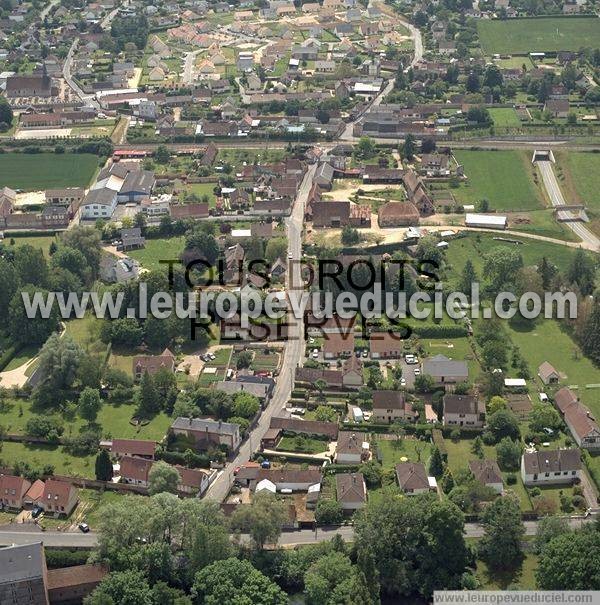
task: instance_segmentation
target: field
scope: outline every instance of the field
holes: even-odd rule
[[[463,165],[467,181],[465,185],[451,191],[461,204],[475,204],[480,200],[486,198],[490,203],[490,209],[504,211],[530,210],[538,208],[542,205],[541,196],[530,175],[531,170],[526,153],[517,151],[491,151],[457,150],[455,154],[457,161]]]
[[[514,108],[492,108],[488,110],[493,120],[495,126],[502,127],[521,127],[521,122]]]
[[[552,18],[494,20],[479,20],[477,25],[481,46],[486,55],[497,54],[527,54],[531,52],[543,52],[565,50],[576,50],[586,47],[594,47],[600,35],[600,21],[596,18],[579,17],[571,18],[552,17]]]
[[[76,154],[68,153],[62,154],[46,153],[34,154],[12,153],[0,154],[0,182],[4,186],[25,191],[34,191],[52,188],[75,187],[87,187],[98,168],[98,158],[91,154]]]
[[[168,269],[168,265],[158,263],[161,260],[177,260],[184,248],[185,242],[185,238],[181,236],[179,237],[152,239],[146,240],[145,248],[129,251],[128,255],[140,262],[143,268],[150,270],[162,270],[166,273]]]

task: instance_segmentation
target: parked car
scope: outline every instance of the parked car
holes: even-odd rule
[[[31,514],[32,518],[36,518],[43,512],[43,508],[37,505],[35,505],[32,509]]]
[[[312,355],[311,355],[313,359],[317,359],[319,356],[319,350],[315,348],[312,352]]]
[[[362,356],[363,358],[367,358],[368,356],[368,350],[366,349],[365,348],[362,352]]]
[[[79,523],[78,526],[79,530],[84,533],[88,533],[90,530],[89,524],[81,522],[83,523]]]
[[[414,375],[417,376],[421,374],[421,372],[420,368],[415,368],[414,371]]]

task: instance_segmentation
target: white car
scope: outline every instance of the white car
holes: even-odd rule
[[[405,378],[401,378],[400,381],[400,385],[402,386],[406,386],[406,380]]]
[[[318,349],[314,349],[312,352],[312,357],[313,359],[317,359],[319,356],[319,351]]]
[[[414,375],[417,376],[421,374],[421,372],[420,368],[415,368],[414,371]]]

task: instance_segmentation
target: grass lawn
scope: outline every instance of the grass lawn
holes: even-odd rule
[[[92,531],[97,530],[100,521],[103,515],[103,508],[107,505],[123,498],[122,494],[118,492],[93,490],[89,489],[80,489],[79,495],[80,499],[80,506],[83,511],[83,521],[89,524]]]
[[[11,442],[4,442],[0,455],[0,459],[4,465],[10,468],[17,462],[25,461],[35,468],[41,468],[48,464],[53,465],[56,473],[90,478],[94,478],[94,456],[75,457],[66,452],[62,446],[36,445]]]
[[[304,453],[309,454],[314,454],[326,452],[328,448],[328,442],[326,439],[306,438],[301,438],[299,441],[297,437],[287,436],[283,436],[276,449],[280,451]]]
[[[21,366],[37,355],[39,352],[41,347],[37,345],[30,345],[21,349],[12,359],[6,366],[3,371],[8,371],[13,370]]]
[[[159,270],[168,271],[168,265],[159,263],[160,260],[178,260],[180,255],[184,248],[185,244],[185,237],[179,236],[179,237],[151,239],[146,240],[145,248],[129,251],[128,255],[140,262],[143,268],[150,270]]]
[[[584,385],[600,383],[600,370],[587,358],[582,355],[578,347],[566,331],[561,330],[560,320],[539,319],[534,325],[516,325],[506,322],[506,327],[513,343],[519,346],[522,355],[528,362],[530,370],[532,376],[537,376],[537,369],[542,362],[548,361],[560,372],[566,374],[566,378],[560,382],[564,385],[579,385],[577,392],[583,403],[590,407],[596,417],[600,417],[600,389],[586,389]]]
[[[209,207],[215,207],[216,203],[215,195],[213,191],[216,183],[191,183],[186,186],[185,193],[183,198],[190,194],[194,194],[200,201],[206,195],[208,199]]]
[[[278,353],[274,352],[268,354],[264,354],[257,351],[254,357],[250,367],[255,371],[273,371],[277,369],[279,365],[279,359],[280,357]]]
[[[493,120],[495,126],[504,127],[517,127],[521,126],[521,122],[514,108],[492,108],[488,110]]]
[[[459,163],[463,165],[467,180],[464,185],[452,191],[459,202],[463,204],[475,204],[484,197],[489,200],[491,209],[498,210],[532,210],[542,206],[542,198],[531,177],[532,171],[527,153],[519,151],[492,151],[456,150],[455,155]]]
[[[33,191],[51,188],[76,187],[87,187],[98,168],[98,157],[91,154],[79,154],[67,153],[63,154],[45,153],[35,154],[13,153],[0,154],[0,182],[5,186],[26,191]]]
[[[521,565],[514,570],[502,572],[497,572],[491,571],[487,568],[486,564],[479,560],[477,562],[476,574],[482,585],[482,590],[506,590],[510,585],[517,586],[523,590],[532,590],[536,589],[535,573],[538,563],[537,555],[531,553],[527,553]]]
[[[427,352],[427,356],[444,355],[451,359],[466,361],[469,369],[470,380],[473,381],[477,379],[481,371],[481,367],[478,361],[474,355],[467,337],[461,337],[463,338],[445,339],[420,338],[420,342]]]
[[[600,21],[593,17],[553,17],[549,18],[496,20],[478,20],[477,27],[482,48],[487,55],[498,54],[527,54],[531,52],[541,52],[565,50],[577,50],[584,47],[593,47],[600,36]]]
[[[28,245],[43,251],[44,255],[48,260],[49,256],[49,249],[51,244],[58,241],[57,236],[45,236],[23,237],[11,234],[10,237],[6,237],[3,244],[9,248],[9,249],[13,247],[12,241],[14,238],[14,248],[18,247]]]
[[[376,444],[379,458],[385,471],[394,469],[395,465],[403,461],[402,458],[407,458],[411,462],[416,462],[420,461],[424,463],[426,467],[431,453],[431,443],[411,438],[404,438],[398,441],[395,438],[391,440],[377,439]]]

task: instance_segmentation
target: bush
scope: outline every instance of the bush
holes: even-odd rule
[[[60,437],[64,431],[64,427],[58,419],[52,417],[34,416],[28,420],[25,426],[25,433],[30,436],[55,442],[59,441]]]
[[[315,520],[320,525],[329,525],[342,523],[343,518],[343,511],[341,505],[338,501],[331,499],[319,499],[315,512]]]
[[[511,473],[506,476],[506,481],[508,485],[515,485],[517,481],[517,479],[516,475]]]

